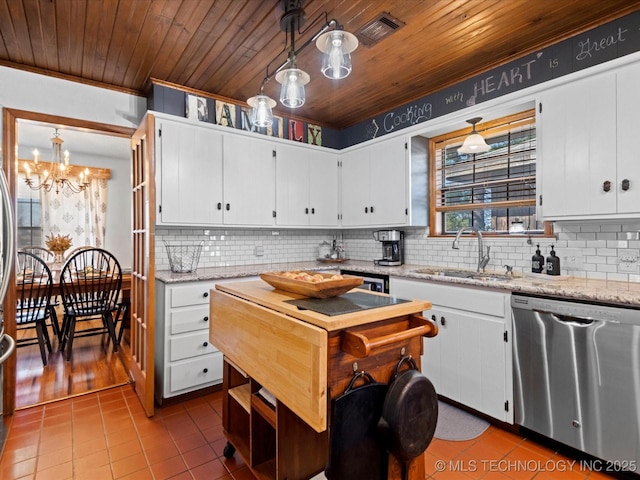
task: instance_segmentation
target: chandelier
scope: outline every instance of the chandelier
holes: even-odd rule
[[[304,86],[310,81],[310,75],[297,67],[297,56],[309,45],[314,42],[319,50],[323,52],[322,73],[330,79],[342,79],[349,75],[352,69],[350,53],[358,47],[358,39],[352,34],[342,30],[336,19],[328,20],[327,13],[323,11],[305,30],[299,31],[306,18],[300,0],[281,0],[284,13],[280,20],[280,27],[286,34],[285,48],[289,47],[287,59],[278,67],[269,74],[269,67],[277,58],[273,59],[267,66],[266,75],[261,84],[259,94],[248,99],[247,103],[252,107],[252,121],[255,126],[262,127],[270,127],[273,122],[272,109],[277,102],[264,93],[264,88],[267,82],[275,76],[276,81],[281,84],[280,101],[284,106],[291,108],[298,108],[304,105],[306,99]],[[295,34],[304,35],[312,27],[318,23],[324,16],[324,23],[317,32],[300,47],[296,49]]]
[[[89,168],[81,169],[77,176],[77,181],[70,178],[73,174],[74,168],[69,162],[70,156],[68,149],[62,152],[62,147],[63,141],[56,127],[54,135],[51,139],[52,145],[52,159],[50,163],[40,161],[40,152],[36,149],[33,150],[34,159],[32,163],[24,161],[25,177],[25,182],[32,190],[44,190],[48,192],[52,190],[57,194],[65,190],[75,193],[79,193],[85,190],[89,185]],[[32,166],[36,177],[35,182],[31,177],[31,170]]]

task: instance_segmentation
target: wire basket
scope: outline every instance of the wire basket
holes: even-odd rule
[[[203,241],[196,245],[171,245],[164,241],[168,257],[171,271],[175,273],[185,273],[194,272],[197,268],[203,244]]]

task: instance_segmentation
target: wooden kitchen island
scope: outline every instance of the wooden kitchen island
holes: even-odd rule
[[[300,295],[279,291],[260,280],[215,285],[210,301],[210,340],[224,355],[223,388],[223,427],[229,443],[224,455],[231,457],[236,450],[259,479],[306,480],[322,473],[327,465],[331,424],[331,400],[341,395],[357,371],[367,371],[379,382],[389,382],[401,355],[411,355],[419,365],[422,348],[422,337],[437,335],[437,326],[422,317],[423,310],[431,309],[431,302],[413,300],[397,304],[330,316],[310,310],[301,310],[285,301],[304,298]],[[421,456],[411,461],[409,480],[424,480],[424,462]],[[389,479],[401,479],[401,466],[394,456],[389,456]],[[260,392],[264,387],[271,395],[271,401]],[[366,291],[366,295],[389,296]]]

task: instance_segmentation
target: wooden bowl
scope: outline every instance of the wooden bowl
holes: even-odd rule
[[[278,290],[316,298],[326,298],[338,296],[343,294],[363,283],[363,277],[350,276],[346,275],[341,279],[320,281],[316,283],[307,281],[294,279],[283,276],[284,272],[271,272],[260,274],[261,279]],[[321,275],[325,278],[331,278],[334,274],[317,272],[304,272],[313,275]]]

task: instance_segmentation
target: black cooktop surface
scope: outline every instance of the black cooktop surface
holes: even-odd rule
[[[330,316],[356,312],[373,308],[399,304],[409,302],[409,300],[388,296],[384,296],[358,292],[350,292],[340,296],[321,299],[317,298],[307,298],[288,300],[283,301],[296,306],[301,310],[310,310]]]

